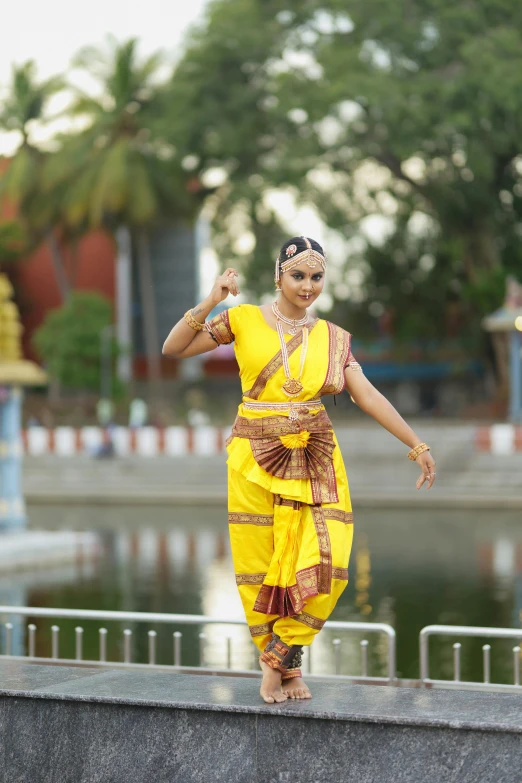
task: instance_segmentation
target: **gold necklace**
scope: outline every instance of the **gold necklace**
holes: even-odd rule
[[[289,358],[287,346],[284,336],[283,327],[281,321],[277,319],[276,324],[280,342],[284,372],[287,379],[281,388],[288,397],[295,397],[299,395],[303,389],[303,385],[301,379],[308,348],[308,329],[303,326],[302,335],[301,360],[298,379],[296,379],[291,376],[289,365]]]
[[[276,319],[280,320],[290,326],[289,330],[288,330],[290,334],[295,335],[297,332],[297,327],[304,326],[308,321],[308,313],[305,313],[304,317],[300,319],[291,319],[287,317],[282,314],[278,307],[277,302],[272,303],[272,311],[276,317]]]

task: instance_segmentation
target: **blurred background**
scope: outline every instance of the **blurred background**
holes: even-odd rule
[[[181,363],[161,356],[161,345],[173,325],[209,291],[219,270],[232,265],[240,271],[241,296],[220,306],[272,301],[274,258],[286,237],[303,233],[321,242],[328,255],[327,284],[316,313],[353,333],[353,351],[368,377],[433,448],[439,467],[438,486],[420,499],[403,446],[365,417],[346,395],[328,406],[343,445],[354,499],[356,530],[349,583],[333,618],[381,620],[397,628],[400,676],[418,676],[417,634],[428,622],[519,626],[522,604],[520,513],[522,506],[522,358],[522,7],[506,0],[411,2],[408,8],[382,0],[195,0],[191,3],[92,1],[82,15],[62,0],[30,9],[12,6],[3,14],[6,33],[0,53],[0,276],[0,386],[9,387],[1,359],[32,360],[47,376],[27,387],[21,408],[28,529],[95,531],[101,545],[92,563],[8,576],[3,601],[29,605],[241,614],[227,542],[223,443],[241,396],[232,346]],[[481,654],[470,649],[464,665],[473,676]],[[449,666],[449,656],[441,650],[439,666]]]

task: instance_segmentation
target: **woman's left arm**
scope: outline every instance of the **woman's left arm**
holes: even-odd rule
[[[411,449],[423,441],[406,422],[391,404],[368,380],[361,371],[355,369],[348,365],[345,370],[346,388],[355,403],[366,413],[374,418],[377,422]],[[415,484],[419,490],[426,481],[428,490],[435,482],[435,463],[429,451],[425,451],[418,456],[416,461],[423,472]]]

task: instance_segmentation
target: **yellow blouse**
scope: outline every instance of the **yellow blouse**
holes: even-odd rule
[[[307,356],[301,377],[302,391],[290,400],[282,389],[286,379],[282,362],[278,332],[269,325],[259,307],[247,303],[229,309],[209,321],[206,327],[218,344],[233,343],[239,369],[243,398],[238,410],[238,419],[266,419],[273,416],[288,417],[291,403],[318,400],[324,394],[339,394],[345,387],[344,369],[354,358],[351,352],[351,334],[323,319],[317,319],[310,324]],[[228,465],[248,479],[276,494],[307,503],[313,502],[310,478],[282,478],[269,473],[255,459],[249,437],[232,437],[227,441]],[[290,334],[284,335],[289,353],[290,376],[298,378],[302,346],[302,332],[294,337]],[[292,434],[280,434],[280,442],[288,449],[306,449],[310,436],[309,432],[297,426]],[[244,402],[288,403],[288,408],[281,410],[260,409],[252,410],[245,406]],[[339,448],[335,448],[333,455],[333,466],[338,479],[342,481],[345,473]],[[308,416],[316,416],[320,411],[325,418],[326,413],[322,405],[310,409]],[[333,433],[335,447],[337,442]]]

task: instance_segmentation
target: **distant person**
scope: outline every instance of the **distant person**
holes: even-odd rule
[[[98,423],[100,427],[105,428],[113,421],[114,413],[114,405],[113,401],[107,398],[100,398],[97,403],[96,408],[96,414]]]
[[[175,325],[164,342],[163,353],[180,359],[198,355],[234,341],[244,397],[227,444],[228,455],[229,531],[237,583],[252,638],[261,652],[260,663],[263,673],[260,695],[269,703],[312,697],[300,671],[302,645],[310,645],[329,617],[347,584],[353,533],[353,515],[345,467],[329,417],[320,396],[340,394],[345,388],[359,407],[411,449],[407,456],[422,468],[416,486],[433,486],[436,466],[427,446],[379,391],[365,377],[351,350],[351,335],[328,321],[309,316],[308,308],[316,302],[324,286],[327,258],[319,243],[301,236],[286,241],[275,263],[277,302],[259,307],[248,304],[236,306],[203,323],[210,311],[230,294],[238,296],[238,273],[230,267],[217,279],[208,297]]]
[[[107,398],[100,398],[97,403],[96,408],[96,412],[98,423],[103,430],[102,442],[94,451],[94,458],[110,458],[115,455],[115,451],[113,442],[114,414],[115,410],[113,401]]]
[[[129,427],[132,429],[138,428],[146,425],[148,418],[148,405],[143,399],[135,398],[131,402],[129,408]]]

